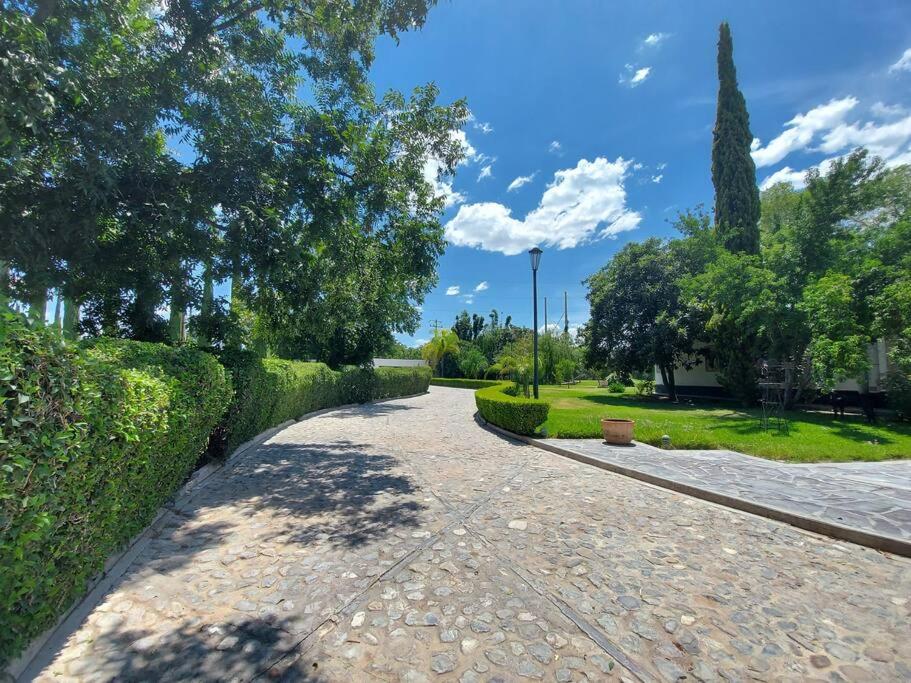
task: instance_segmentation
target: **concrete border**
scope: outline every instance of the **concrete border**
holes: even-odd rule
[[[5,676],[17,681],[30,681],[52,662],[53,658],[67,640],[78,628],[93,609],[111,589],[119,578],[124,575],[136,558],[149,544],[163,526],[168,513],[180,513],[180,509],[189,502],[192,496],[204,483],[227,467],[248,451],[262,444],[281,431],[292,425],[335,410],[416,397],[427,394],[427,390],[418,394],[368,401],[363,404],[353,403],[334,406],[307,413],[295,420],[288,420],[266,430],[240,445],[223,462],[207,464],[193,472],[185,484],[172,495],[171,499],[162,506],[149,524],[120,550],[107,559],[101,572],[88,581],[85,593],[65,612],[59,617],[55,624],[34,639],[23,652],[4,667],[0,680]]]
[[[486,421],[476,412],[475,419],[482,427],[500,435],[587,464],[660,487],[714,503],[791,525],[818,534],[868,547],[877,550],[911,558],[911,542],[894,537],[854,528],[799,514],[795,512],[665,478],[596,458],[575,451],[511,432]]]

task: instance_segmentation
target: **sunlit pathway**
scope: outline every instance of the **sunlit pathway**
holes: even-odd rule
[[[327,681],[652,680],[839,680],[911,680],[910,622],[911,562],[683,496],[498,437],[475,424],[472,391],[432,388],[430,395],[336,411],[302,421],[240,457],[186,502],[44,671],[43,680],[246,680],[258,677]]]

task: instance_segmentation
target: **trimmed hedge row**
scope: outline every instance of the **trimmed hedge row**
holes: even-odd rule
[[[52,332],[31,330],[5,316],[0,322],[0,571],[0,661],[8,661],[46,628],[84,592],[87,581],[101,570],[106,559],[152,520],[157,511],[189,475],[231,399],[230,383],[222,366],[209,354],[184,348],[119,340],[100,340],[89,344],[64,347]]]
[[[434,386],[443,386],[456,388],[477,389],[503,384],[502,380],[467,379],[465,378],[437,378],[430,379],[430,384]]]
[[[219,359],[200,351],[157,344],[106,339],[65,346],[52,331],[29,329],[16,316],[0,312],[0,625],[0,666],[15,656],[84,593],[87,582],[101,570],[107,558],[148,525],[160,507],[188,477],[209,443],[209,456],[224,455],[265,429],[321,408],[427,391],[430,368],[345,368],[336,372],[323,364],[259,358],[248,352],[223,353]]]
[[[340,405],[421,393],[427,390],[431,372],[429,367],[400,368],[392,367],[368,368],[349,366],[333,372],[326,364],[257,357],[254,353],[241,351],[221,354],[220,359],[231,372],[235,388],[235,398],[222,424],[217,431],[209,453],[215,457],[222,457],[264,430],[313,411]]]
[[[518,434],[529,435],[534,434],[537,428],[547,420],[550,405],[544,401],[517,396],[515,385],[500,382],[497,386],[480,389],[475,392],[476,405],[481,416],[488,422]]]

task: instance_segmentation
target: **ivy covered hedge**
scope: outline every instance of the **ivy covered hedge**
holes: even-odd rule
[[[441,378],[437,377],[430,380],[430,384],[434,386],[441,386],[457,388],[473,389],[477,389],[495,386],[502,384],[502,380],[467,379],[465,378]]]
[[[83,594],[87,581],[101,570],[106,559],[152,520],[158,509],[189,475],[231,398],[230,383],[222,366],[208,353],[156,344],[114,340],[64,347],[50,331],[28,329],[7,314],[0,321],[0,594],[0,663],[11,659]]]
[[[500,383],[495,386],[480,389],[475,392],[476,405],[481,416],[488,422],[518,434],[529,435],[534,434],[537,428],[547,420],[549,408],[549,404],[544,401],[516,396],[516,386],[506,383]]]

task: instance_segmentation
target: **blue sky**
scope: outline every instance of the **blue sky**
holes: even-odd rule
[[[563,291],[568,291],[571,326],[589,317],[582,281],[628,241],[674,234],[667,221],[679,210],[702,203],[711,208],[710,151],[716,91],[715,56],[718,23],[725,18],[731,23],[739,81],[749,107],[760,184],[772,177],[800,184],[802,172],[864,144],[894,163],[911,162],[911,4],[904,2],[670,2],[612,3],[589,1],[445,0],[431,12],[423,30],[403,35],[399,45],[385,39],[379,43],[372,77],[379,92],[389,88],[404,90],[432,81],[440,88],[442,102],[466,97],[474,118],[464,129],[468,158],[449,185],[439,186],[451,203],[444,216],[450,244],[439,265],[439,285],[424,302],[422,329],[402,341],[412,344],[430,338],[432,319],[449,326],[460,310],[487,314],[493,307],[522,325],[531,323],[529,247],[538,242],[545,251],[539,273],[539,295],[551,301],[551,322],[561,316]]]

